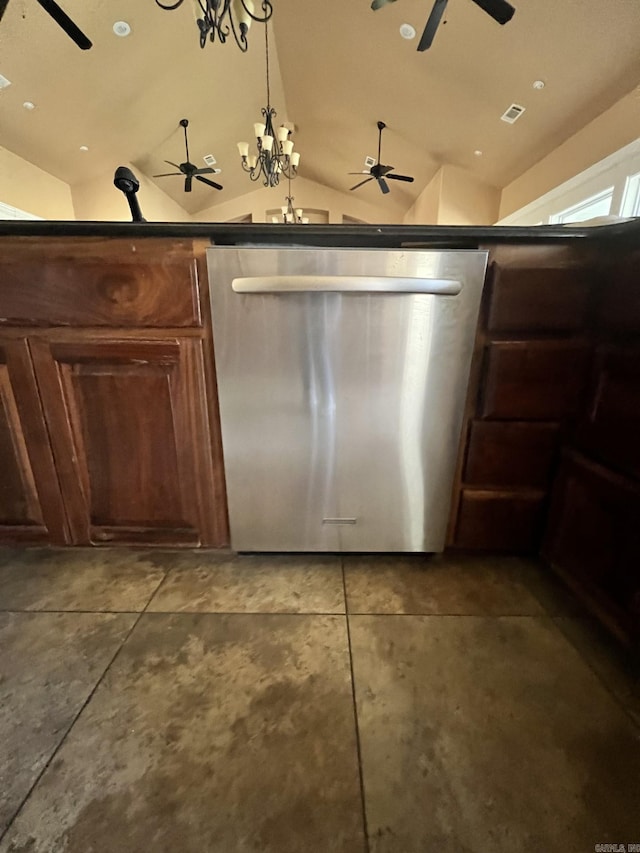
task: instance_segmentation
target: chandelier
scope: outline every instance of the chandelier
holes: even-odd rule
[[[254,0],[189,0],[195,4],[196,21],[200,32],[200,47],[204,48],[208,38],[212,43],[217,38],[223,45],[231,33],[241,51],[246,52],[248,48],[247,34],[252,22],[266,23],[271,17],[273,10],[271,0],[261,0],[260,5],[263,14],[256,14]],[[177,0],[170,2],[155,0],[156,4],[164,10],[174,10],[180,7],[185,0]]]
[[[268,25],[265,25],[266,84],[267,94],[267,106],[261,109],[263,121],[254,124],[254,133],[256,140],[257,154],[249,154],[249,142],[239,142],[238,147],[242,167],[252,181],[262,180],[265,187],[274,187],[279,184],[280,176],[283,175],[290,180],[296,177],[300,158],[299,152],[293,151],[294,143],[289,137],[291,132],[286,126],[281,125],[275,131],[273,121],[277,114],[271,106],[270,94]]]
[[[286,197],[287,205],[280,208],[281,212],[281,220],[276,216],[272,216],[271,221],[274,223],[282,222],[288,224],[309,224],[309,218],[304,216],[304,211],[300,208],[294,208],[293,204],[294,200],[291,194],[290,178],[289,180],[289,193]]]

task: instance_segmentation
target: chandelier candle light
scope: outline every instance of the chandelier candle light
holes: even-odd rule
[[[293,204],[294,200],[291,194],[290,178],[289,180],[289,193],[286,197],[287,205],[280,208],[282,216],[281,220],[276,216],[272,216],[272,223],[277,223],[281,221],[287,224],[309,224],[309,218],[304,216],[304,212],[302,208],[294,208]]]
[[[266,23],[270,18],[273,11],[271,2],[267,0],[261,0],[260,5],[263,14],[256,14],[254,0],[188,0],[194,4],[196,21],[200,32],[200,47],[204,48],[208,39],[213,43],[217,37],[221,43],[225,43],[229,35],[233,34],[236,43],[243,53],[248,49],[247,35],[252,22]],[[180,7],[186,0],[175,0],[171,2],[156,0],[156,5],[165,10],[174,10]]]
[[[270,104],[269,52],[268,43],[268,25],[265,25],[266,82],[267,90],[267,106],[261,109],[263,122],[254,123],[254,134],[256,138],[257,154],[249,154],[249,142],[238,142],[238,149],[243,170],[248,173],[252,182],[262,178],[265,188],[278,186],[281,174],[290,180],[296,177],[300,158],[299,152],[293,150],[294,144],[290,138],[290,130],[283,124],[274,130],[273,120],[277,114]]]

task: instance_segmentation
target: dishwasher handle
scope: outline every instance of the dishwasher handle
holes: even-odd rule
[[[272,294],[314,292],[408,293],[442,295],[458,295],[462,288],[461,283],[456,280],[433,278],[384,276],[353,276],[315,275],[288,275],[241,277],[232,279],[233,292],[247,294]]]

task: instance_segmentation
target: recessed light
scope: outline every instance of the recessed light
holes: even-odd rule
[[[545,88],[545,82],[541,80],[535,80],[533,84],[533,88],[537,90],[541,90]]]
[[[0,74],[0,89],[6,88],[7,87],[11,85],[11,81],[7,79],[7,78]]]
[[[24,108],[29,111],[31,111],[35,109],[35,104],[29,101],[25,101],[23,104],[23,108]]]
[[[403,23],[400,27],[400,33],[403,38],[409,40],[415,38],[416,34],[415,28],[411,25],[407,23]]]
[[[128,36],[131,32],[131,27],[127,22],[123,21],[116,21],[113,26],[113,30],[116,35],[120,37],[124,37]]]
[[[474,155],[477,157],[479,157],[483,155],[483,151],[478,149],[474,151]]]
[[[89,150],[88,146],[84,145],[82,145],[79,150],[83,152],[88,152]]]

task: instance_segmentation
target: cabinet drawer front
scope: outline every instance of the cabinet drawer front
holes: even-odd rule
[[[49,244],[12,247],[0,260],[0,325],[159,327],[201,326],[197,269],[190,246],[168,241],[114,240],[96,244],[91,240],[86,248],[75,244],[67,249]]]
[[[586,324],[592,284],[589,274],[577,268],[551,269],[538,268],[524,269],[495,267],[491,291],[488,325],[489,331],[542,331],[575,330],[583,328]]]
[[[589,347],[584,343],[559,341],[498,342],[490,345],[487,357],[485,389],[482,411],[483,418],[523,420],[560,420],[574,413],[579,403],[585,383],[589,358]]]
[[[473,549],[520,552],[520,553],[536,551],[540,532],[543,501],[543,494],[536,493],[499,492],[464,490],[461,497],[454,544],[458,547]]]
[[[547,487],[558,439],[559,428],[557,424],[477,421],[472,424],[464,476],[465,483],[474,485],[543,488]]]

